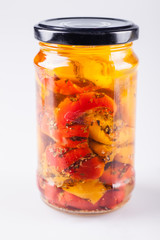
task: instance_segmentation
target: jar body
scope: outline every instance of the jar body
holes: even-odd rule
[[[101,213],[110,211],[118,208],[128,201],[134,185],[135,176],[134,169],[135,114],[137,68],[138,60],[132,49],[132,44],[127,44],[111,46],[75,46],[55,45],[40,43],[41,49],[34,60],[36,72],[38,145],[38,169],[37,173],[38,185],[44,201],[51,206],[71,212],[86,213]]]

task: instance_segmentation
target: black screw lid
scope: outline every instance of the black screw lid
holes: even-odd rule
[[[63,18],[51,19],[42,21],[34,26],[34,34],[36,39],[43,42],[59,44],[74,45],[107,45],[122,44],[134,41],[134,40],[138,39],[139,31],[139,27],[130,21],[125,20],[121,19],[109,18],[85,17],[75,17],[71,18]]]

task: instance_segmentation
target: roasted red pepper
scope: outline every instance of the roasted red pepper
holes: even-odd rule
[[[73,177],[76,179],[80,180],[89,179],[96,179],[100,177],[103,173],[104,169],[104,163],[100,158],[96,157],[90,157],[89,155],[89,159],[85,159],[82,161],[81,161],[70,167],[65,171],[67,172]]]
[[[120,162],[114,161],[106,164],[104,173],[103,174],[100,179],[103,183],[111,185],[117,183],[118,185],[120,184],[124,185],[122,184],[128,183],[128,180],[132,178],[134,176],[134,172],[133,167],[129,164],[125,164]]]
[[[94,155],[88,147],[86,148],[79,148],[73,149],[67,148],[57,144],[53,144],[53,145],[47,147],[46,152],[46,156],[47,162],[49,166],[54,166],[56,170],[63,173],[64,174],[69,174],[72,178],[77,179],[96,179],[100,177],[102,175],[104,167],[104,162],[102,162],[99,158],[94,156]]]
[[[51,185],[47,182],[46,181],[45,188],[45,192],[44,190],[45,197],[48,202],[52,204],[55,203],[53,204],[58,204],[59,206],[59,197],[58,199],[59,194],[60,194],[64,191],[60,188],[58,188],[54,185]]]
[[[125,196],[125,192],[123,188],[119,188],[121,189],[115,189],[117,190],[112,189],[107,191],[104,195],[99,201],[98,203],[97,203],[99,207],[111,209],[115,208],[117,205],[123,201]]]
[[[41,113],[41,114],[39,118],[40,125],[39,123],[42,132],[50,137],[54,140],[59,143],[63,146],[74,148],[78,147],[79,144],[79,147],[86,147],[89,134],[88,127],[84,125],[80,124],[75,124],[62,128],[58,128],[57,123],[56,123],[52,113],[51,110],[47,110],[47,111]]]
[[[105,108],[108,112],[112,113],[115,111],[116,107],[114,104],[114,100],[102,93],[99,93],[92,92],[88,93],[84,93],[79,95],[80,96],[67,98],[62,102],[60,103],[56,111],[56,120],[58,124],[59,127],[64,127],[68,124],[75,122],[75,120],[79,118],[84,113],[89,110],[97,108]]]
[[[47,147],[46,152],[46,158],[49,165],[55,167],[57,171],[64,171],[70,167],[70,165],[74,164],[77,160],[78,161],[86,156],[92,152],[87,148],[81,148],[73,149],[67,148],[57,144],[53,144],[53,145]]]
[[[102,175],[104,167],[104,162],[99,158],[92,154],[91,150],[87,146],[87,138],[89,134],[89,129],[83,125],[79,125],[73,121],[82,116],[81,115],[86,111],[92,109],[103,107],[108,111],[113,112],[114,109],[113,104],[113,100],[103,94],[92,93],[88,93],[79,95],[78,99],[66,98],[63,102],[59,104],[55,122],[52,116],[49,112],[45,113],[41,119],[41,131],[47,134],[51,137],[57,142],[58,142],[63,146],[57,145],[53,145],[48,147],[46,151],[46,155],[48,163],[52,165],[56,168],[61,172],[69,173],[73,178],[78,179],[94,179],[98,178]],[[71,150],[66,148],[66,146],[72,148],[76,148]],[[82,145],[82,143],[86,143],[85,148]],[[79,144],[81,144],[79,149],[77,148]],[[61,154],[58,152],[61,151]]]

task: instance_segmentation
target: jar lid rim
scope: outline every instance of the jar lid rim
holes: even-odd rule
[[[71,17],[69,18],[57,18],[45,20],[40,22],[34,26],[34,35],[36,39],[43,42],[50,43],[70,45],[107,45],[122,44],[134,41],[134,40],[138,39],[139,33],[139,27],[132,22],[127,20],[114,18],[90,17]]]

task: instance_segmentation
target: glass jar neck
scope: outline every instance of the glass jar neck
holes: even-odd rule
[[[113,45],[97,46],[87,46],[71,45],[67,45],[53,44],[41,42],[39,42],[40,47],[42,51],[52,52],[53,51],[64,52],[62,53],[67,52],[65,53],[69,52],[81,54],[91,54],[89,53],[96,54],[101,54],[106,52],[108,53],[124,51],[131,50],[133,44],[132,42],[124,44]]]

